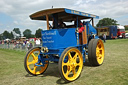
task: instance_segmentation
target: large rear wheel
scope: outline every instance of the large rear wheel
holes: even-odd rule
[[[65,49],[61,55],[60,59],[59,60],[59,71],[62,78],[64,80],[67,82],[73,81],[77,79],[80,75],[82,70],[83,64],[83,58],[81,53],[78,49],[73,47],[68,47],[70,48]]]
[[[104,60],[104,45],[101,39],[93,39],[89,42],[88,49],[88,58],[91,65],[96,66],[102,65]]]

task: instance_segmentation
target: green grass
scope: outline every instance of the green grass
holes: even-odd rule
[[[103,65],[102,65],[98,67],[91,67],[87,65],[84,66],[80,77],[75,81],[66,84],[69,85],[128,85],[128,39],[118,39],[116,40],[107,40],[105,44],[104,42],[105,48],[105,59]],[[56,64],[50,64],[47,70],[43,75],[37,76],[32,76],[27,73],[24,68],[24,57],[26,53],[24,51],[20,51],[4,49],[0,49],[0,85],[52,85],[63,84],[63,82],[65,81],[61,80],[60,74],[59,76],[58,65]]]
[[[128,30],[125,30],[126,33],[128,33]]]

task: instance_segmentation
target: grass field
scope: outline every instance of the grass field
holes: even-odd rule
[[[108,41],[104,44],[105,46],[105,59],[103,65],[102,65],[98,67],[92,67],[87,64],[83,67],[83,70],[80,77],[75,81],[66,84],[69,85],[128,85],[128,39],[118,39],[116,40],[106,40]],[[50,64],[47,70],[43,75],[37,76],[32,76],[27,73],[24,68],[24,57],[26,53],[24,51],[20,51],[4,49],[0,49],[0,85],[51,85],[64,84],[64,82],[59,75],[58,66],[57,64]]]
[[[128,33],[128,30],[125,30],[126,33]]]

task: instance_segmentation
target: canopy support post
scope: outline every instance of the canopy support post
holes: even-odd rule
[[[92,17],[92,25],[94,28],[94,21]]]
[[[49,30],[49,21],[48,14],[46,14],[47,26],[47,30]]]

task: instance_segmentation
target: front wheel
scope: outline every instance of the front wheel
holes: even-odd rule
[[[80,75],[83,67],[83,58],[81,53],[77,48],[73,47],[68,47],[70,48],[65,49],[61,55],[59,61],[59,71],[62,78],[64,80],[67,82],[73,81],[77,79]]]
[[[44,61],[47,63],[43,66],[38,66],[34,65],[38,62],[38,55],[40,55],[40,52],[41,48],[39,47],[35,47],[31,49],[26,55],[24,61],[24,66],[26,71],[30,74],[35,76],[41,74],[43,74],[46,70],[48,66],[48,61]],[[41,61],[38,65],[42,65]],[[46,58],[48,58],[47,55]]]

